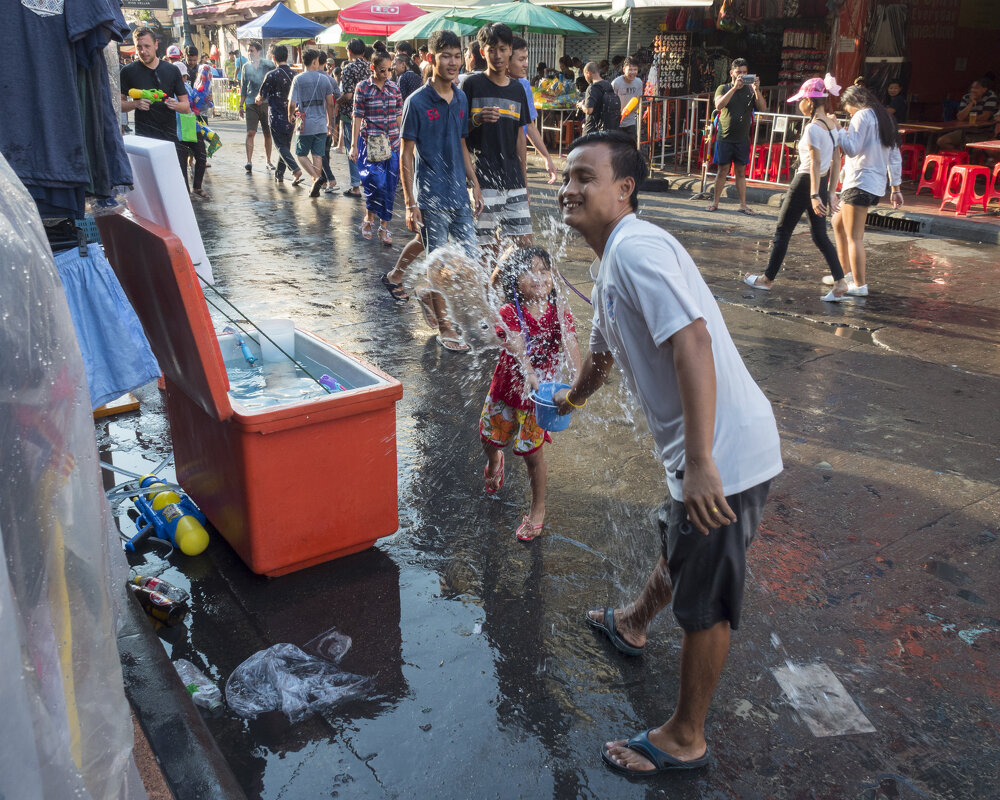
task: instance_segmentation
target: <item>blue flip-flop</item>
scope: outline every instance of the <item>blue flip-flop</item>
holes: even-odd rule
[[[656,767],[652,770],[634,770],[616,763],[609,755],[605,746],[601,747],[602,760],[615,771],[633,777],[645,777],[661,774],[665,772],[697,769],[707,766],[709,762],[709,750],[700,758],[687,761],[683,761],[661,750],[651,743],[648,737],[652,728],[644,732],[636,735],[627,741],[626,747],[637,752],[649,760]]]
[[[588,624],[593,628],[605,634],[609,639],[614,647],[621,653],[632,656],[642,655],[643,647],[636,647],[627,643],[624,639],[617,631],[614,621],[614,608],[605,608],[601,623],[595,620],[588,613],[586,617]]]

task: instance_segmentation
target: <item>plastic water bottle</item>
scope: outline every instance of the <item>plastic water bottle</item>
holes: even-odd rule
[[[196,705],[211,711],[219,710],[223,705],[219,688],[206,677],[196,666],[186,659],[179,659],[173,662],[177,672]]]
[[[190,596],[187,591],[156,577],[148,576],[144,576],[133,573],[130,577],[130,583],[136,586],[147,588],[164,596],[177,603],[187,604],[190,600]]]

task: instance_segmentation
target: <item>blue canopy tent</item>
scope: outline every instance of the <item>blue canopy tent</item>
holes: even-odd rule
[[[241,26],[237,30],[237,39],[272,39],[311,38],[317,35],[325,29],[325,25],[315,22],[294,12],[285,5],[279,1],[270,11],[258,18]]]

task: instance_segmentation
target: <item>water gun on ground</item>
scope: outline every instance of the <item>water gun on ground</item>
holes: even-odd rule
[[[217,133],[201,123],[196,123],[197,132],[203,136],[207,146],[207,154],[210,158],[222,145],[221,140]]]
[[[129,97],[135,100],[147,100],[153,103],[158,102],[162,102],[167,98],[167,94],[160,90],[142,90],[133,88],[128,90]]]
[[[208,534],[204,527],[206,518],[187,495],[169,489],[156,475],[145,475],[140,481],[139,487],[147,491],[130,498],[140,514],[135,521],[138,532],[126,544],[126,549],[134,551],[137,543],[152,535],[171,544],[185,554],[191,556],[198,555],[206,549],[208,542]]]

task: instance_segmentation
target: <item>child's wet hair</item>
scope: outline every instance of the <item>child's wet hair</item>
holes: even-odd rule
[[[538,247],[525,247],[514,249],[504,257],[498,268],[494,281],[499,283],[506,303],[515,303],[515,294],[522,303],[525,299],[518,293],[517,284],[519,277],[530,269],[535,258],[540,259],[548,271],[553,272],[552,258],[546,249]],[[555,299],[555,288],[553,288],[552,299]]]

